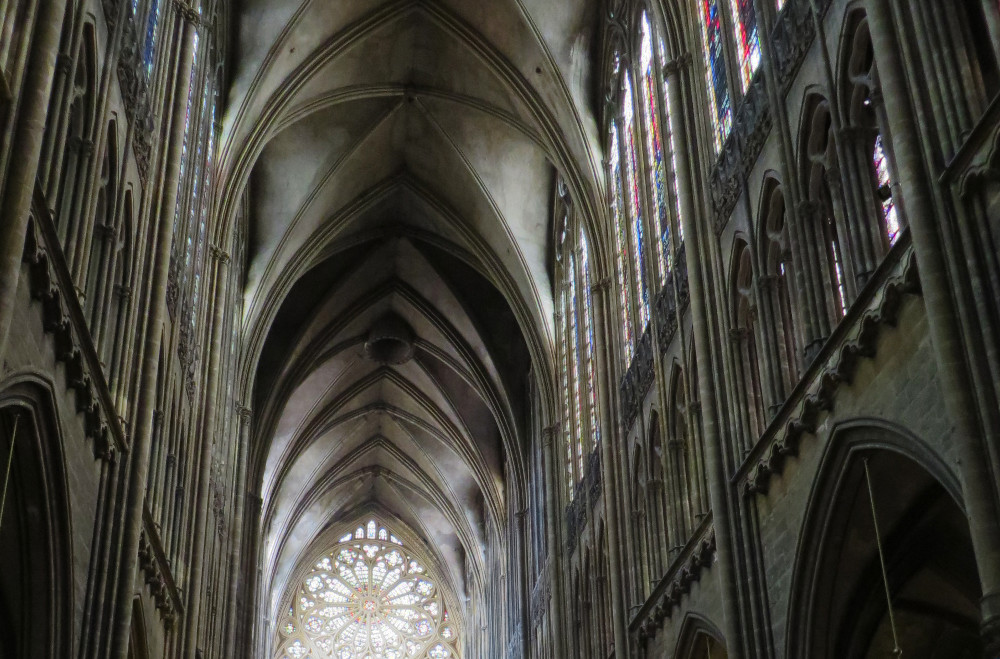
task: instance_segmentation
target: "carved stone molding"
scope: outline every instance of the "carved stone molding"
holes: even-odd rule
[[[842,384],[851,382],[862,358],[873,358],[881,330],[896,323],[905,294],[920,295],[920,283],[915,256],[911,248],[908,255],[899,266],[900,273],[889,278],[867,308],[851,324],[851,330],[840,342],[823,365],[811,378],[813,384],[790,409],[789,413],[774,422],[740,468],[738,474],[744,497],[767,493],[772,476],[781,474],[789,456],[797,456],[799,445],[804,435],[816,433],[821,413],[832,411],[835,393]]]
[[[779,14],[773,26],[771,35],[772,47],[772,58],[775,69],[776,82],[783,93],[787,93],[789,87],[815,36],[815,28],[812,18],[809,0],[789,0]]]
[[[172,629],[178,614],[184,610],[167,560],[162,548],[157,531],[151,520],[148,509],[143,514],[143,530],[141,531],[138,551],[139,565],[145,583],[153,599],[157,610],[167,630]]]
[[[622,410],[623,430],[627,433],[635,422],[644,398],[652,385],[654,378],[654,369],[652,339],[649,326],[639,341],[631,363],[620,384],[620,391]]]
[[[67,387],[75,393],[76,412],[82,415],[85,436],[91,440],[94,458],[114,463],[118,451],[124,448],[124,433],[105,383],[98,356],[93,347],[79,301],[74,298],[69,272],[57,252],[55,264],[51,258],[42,236],[55,237],[55,230],[51,216],[44,215],[44,200],[36,186],[35,213],[37,220],[32,222],[27,233],[22,257],[28,268],[28,283],[32,298],[41,304],[43,330],[52,335],[55,358],[63,363]],[[38,223],[45,223],[47,228],[40,227]]]
[[[644,647],[663,625],[665,619],[670,618],[684,596],[690,592],[693,584],[699,581],[704,571],[714,560],[716,549],[716,539],[714,530],[709,520],[704,520],[699,529],[689,540],[675,559],[665,575],[658,581],[652,593],[630,623],[630,633],[640,647]]]
[[[757,160],[773,125],[772,114],[763,75],[757,74],[752,80],[746,92],[735,110],[732,130],[724,142],[715,167],[710,174],[711,196],[716,233],[721,233],[743,190],[746,176]]]

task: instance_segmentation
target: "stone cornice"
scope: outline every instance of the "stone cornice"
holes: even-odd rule
[[[909,233],[905,229],[894,248],[875,273],[838,327],[822,346],[798,385],[778,411],[733,478],[745,497],[767,493],[772,476],[781,474],[788,457],[797,455],[799,444],[804,435],[816,433],[820,415],[833,409],[835,394],[841,385],[851,383],[861,358],[874,358],[879,335],[886,326],[895,326],[905,294],[920,295],[920,284],[915,255],[909,242]]]

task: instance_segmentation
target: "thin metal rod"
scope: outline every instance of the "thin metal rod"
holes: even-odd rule
[[[902,651],[899,645],[898,638],[891,597],[883,548],[878,525],[877,517],[872,485],[869,468],[869,458],[864,458],[864,467],[872,514],[877,548],[880,561],[881,570],[885,591],[890,624],[894,645],[893,654],[896,656],[902,656]]]
[[[2,495],[0,495],[0,528],[2,525],[3,515],[9,480],[9,475],[12,462],[19,420],[19,413],[15,417],[13,429],[12,433],[8,458],[5,474]]]

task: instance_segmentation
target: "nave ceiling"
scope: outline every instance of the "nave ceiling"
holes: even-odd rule
[[[553,294],[550,272],[553,195],[557,175],[563,178],[578,209],[592,221],[601,214],[601,172],[591,67],[600,3],[538,0],[351,1],[347,2],[254,0],[241,5],[219,166],[223,177],[222,210],[229,223],[245,212],[249,249],[243,318],[245,383],[254,408],[254,465],[263,507],[264,572],[270,610],[276,611],[300,566],[324,549],[331,533],[369,512],[406,526],[426,543],[458,599],[468,597],[483,574],[489,533],[499,538],[509,504],[522,486],[529,368],[547,406],[552,406]],[[366,343],[388,336],[389,357],[366,351]]]

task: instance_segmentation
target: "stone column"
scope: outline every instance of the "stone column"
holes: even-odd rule
[[[608,571],[612,605],[613,639],[616,657],[629,657],[628,637],[625,626],[627,612],[624,598],[625,590],[622,578],[622,568],[620,502],[621,487],[616,467],[615,452],[612,447],[613,439],[616,435],[617,422],[611,408],[611,402],[614,398],[613,376],[614,351],[609,342],[613,334],[609,318],[614,317],[613,304],[610,294],[612,279],[607,276],[592,286],[594,334],[595,339],[594,354],[595,379],[603,389],[598,395],[600,424],[602,429],[600,446],[604,483],[604,500],[608,550]]]
[[[921,148],[920,134],[909,100],[910,96],[888,0],[866,0],[865,5],[884,94],[894,101],[886,106],[901,187],[900,203],[908,218],[915,253],[918,259],[929,329],[939,368],[946,407],[954,421],[965,504],[983,595],[981,603],[982,631],[986,644],[995,654],[1000,651],[1000,525],[998,521],[997,476],[991,463],[976,398],[967,364],[958,311],[950,285],[951,277],[941,235],[940,218],[936,216],[932,185]]]
[[[163,324],[166,313],[166,294],[172,237],[174,209],[176,205],[188,87],[193,57],[196,12],[178,5],[186,19],[180,27],[179,66],[174,79],[166,170],[166,175],[159,189],[162,193],[159,216],[155,216],[155,246],[150,270],[150,297],[139,378],[139,382],[124,520],[124,530],[115,606],[115,626],[112,638],[111,655],[114,659],[125,659],[128,651],[132,609],[132,593],[136,571],[145,492],[149,469],[153,409],[156,399],[156,386]]]
[[[241,591],[245,593],[247,588],[243,581],[245,576],[242,570],[242,548],[245,508],[245,502],[248,495],[246,491],[249,440],[252,417],[251,408],[240,404],[235,408],[240,420],[239,427],[239,444],[236,471],[237,480],[235,490],[236,505],[230,551],[230,568],[231,580],[226,623],[225,627],[226,639],[224,650],[235,656],[237,652],[236,639],[236,627]],[[243,583],[243,589],[238,587]]]
[[[66,0],[42,0],[39,5],[29,58],[20,96],[20,109],[12,136],[9,163],[5,191],[0,202],[0,277],[0,358],[5,354],[7,338],[14,311],[24,245],[45,127],[62,25],[66,8]]]
[[[557,530],[562,518],[559,512],[558,495],[559,484],[555,444],[555,439],[559,434],[559,423],[544,428],[542,434],[543,454],[546,465],[545,471],[549,485],[545,487],[546,505],[550,522],[547,526],[548,561],[550,566],[549,577],[552,583],[552,593],[549,604],[549,615],[553,654],[557,657],[568,656],[564,651],[568,639],[564,638],[565,628],[565,607],[561,606],[569,601],[562,587],[562,547],[559,541],[560,535]]]
[[[194,659],[199,629],[199,620],[203,586],[202,581],[206,528],[211,506],[209,480],[215,435],[221,374],[221,357],[224,351],[222,346],[227,304],[214,304],[214,318],[211,322],[211,341],[208,347],[208,366],[204,375],[204,405],[201,415],[199,473],[198,485],[194,505],[194,519],[190,567],[187,589],[188,598],[186,610],[183,657]],[[214,300],[226,299],[224,292],[228,278],[229,255],[214,245],[210,249],[214,263]]]
[[[688,147],[694,143],[687,134],[685,122],[679,121],[674,125],[678,157],[677,180],[681,203],[682,224],[687,245],[691,311],[696,350],[698,357],[698,374],[710,499],[716,536],[720,587],[723,603],[723,629],[730,659],[743,659],[743,644],[738,605],[740,598],[737,590],[735,560],[732,545],[728,492],[728,481],[724,467],[724,446],[719,426],[714,387],[715,377],[706,303],[707,293],[702,277],[702,254],[700,229],[704,224],[696,220],[698,216],[694,192],[693,165],[687,159]],[[691,60],[685,54],[667,66],[667,71],[672,83],[668,86],[673,109],[688,107],[681,95],[680,84],[682,71]]]

